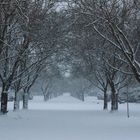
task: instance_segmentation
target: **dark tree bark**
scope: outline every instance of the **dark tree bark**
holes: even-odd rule
[[[116,93],[115,96],[115,110],[118,110],[118,93]]]
[[[115,108],[115,92],[112,92],[111,97],[111,111],[117,110]]]
[[[2,82],[3,85],[2,87],[1,98],[1,111],[4,115],[5,114],[9,111],[7,109],[8,101],[8,91],[10,87],[11,81],[12,80],[10,80],[6,82],[5,83],[3,79]]]
[[[4,115],[5,114],[9,111],[7,111],[8,97],[8,92],[6,91],[2,91],[1,96],[1,111]]]
[[[112,91],[111,96],[111,111],[118,110],[118,93],[117,95],[116,91],[114,83],[113,83],[109,86],[111,86],[111,93]]]
[[[23,109],[28,109],[28,101],[29,95],[28,97],[29,94],[28,93],[24,93],[23,96]]]
[[[20,100],[19,99],[18,92],[15,92],[14,105],[14,111],[19,110],[19,106]]]
[[[104,105],[103,109],[106,110],[108,107],[108,101],[107,90],[105,90],[104,93]]]

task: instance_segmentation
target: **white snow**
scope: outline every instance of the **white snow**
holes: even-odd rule
[[[98,101],[95,97],[87,97],[85,102],[82,102],[72,97],[64,95],[60,97],[53,99],[48,102],[44,102],[42,97],[35,97],[33,101],[30,101],[29,106],[29,110],[22,110],[15,112],[11,111],[13,103],[9,103],[9,110],[10,110],[8,114],[4,116],[0,115],[0,140],[140,140],[140,104],[130,104],[130,114],[131,112],[130,118],[126,118],[126,104],[122,104],[118,107],[120,108],[118,112],[111,113],[110,111],[102,111],[102,105],[103,107],[102,101]]]

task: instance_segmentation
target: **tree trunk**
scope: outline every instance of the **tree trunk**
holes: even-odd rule
[[[46,95],[44,93],[44,101],[47,101]]]
[[[115,109],[115,93],[112,93],[111,96],[111,111],[114,111]]]
[[[110,82],[111,94],[111,111],[113,111],[118,109],[118,94],[115,93],[117,93],[115,87],[114,83],[112,82]]]
[[[48,99],[47,95],[44,94],[44,101],[47,101]]]
[[[117,110],[116,109],[116,91],[114,85],[112,85],[111,88],[112,93],[111,94],[111,111]]]
[[[14,105],[14,111],[19,110],[19,106],[20,102],[18,95],[18,94],[19,93],[15,92]]]
[[[108,107],[108,98],[107,93],[108,92],[104,91],[104,105],[103,109],[106,110]]]
[[[118,93],[116,93],[115,96],[115,110],[118,110]]]
[[[48,94],[44,94],[44,101],[48,101],[50,98],[50,93],[46,93]]]
[[[8,91],[2,91],[1,96],[1,111],[4,115],[5,114],[9,111],[7,111],[8,97]]]
[[[28,93],[24,93],[23,98],[23,109],[28,109]]]
[[[81,95],[81,99],[84,103],[84,93],[82,93]]]

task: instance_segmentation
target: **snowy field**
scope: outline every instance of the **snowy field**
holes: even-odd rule
[[[119,112],[112,113],[109,111],[102,111],[102,101],[99,101],[95,98],[87,97],[85,102],[82,102],[72,97],[66,95],[51,100],[45,103],[42,97],[35,97],[34,100],[29,102],[29,110],[25,110],[14,112],[11,110],[13,105],[12,103],[9,103],[9,110],[10,110],[8,114],[4,116],[0,116],[0,140],[140,140],[140,104],[130,104],[130,116],[129,120],[126,116],[126,104],[119,105]]]

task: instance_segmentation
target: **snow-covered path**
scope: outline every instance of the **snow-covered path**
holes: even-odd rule
[[[123,109],[124,104],[121,111],[115,113],[111,113],[108,111],[103,111],[98,109],[103,106],[96,101],[88,103],[76,102],[72,104],[70,102],[66,104],[67,103],[59,103],[56,101],[50,101],[50,103],[45,103],[41,101],[37,100],[38,101],[30,101],[30,110],[26,111],[25,110],[17,112],[10,111],[7,116],[0,116],[0,140],[140,140],[140,114],[137,110],[131,113],[131,117],[127,120],[126,113]],[[47,108],[45,111],[45,106],[53,107],[51,109]],[[70,105],[75,105],[77,108],[72,110],[73,106]],[[83,105],[87,106],[82,110]],[[65,108],[72,106],[68,110]],[[94,107],[93,111],[90,106]],[[38,106],[37,110],[34,106]],[[44,108],[40,108],[44,105]],[[91,109],[85,109],[89,107]],[[140,105],[135,105],[138,107]],[[78,106],[80,108],[78,111]],[[97,109],[94,108],[97,106]],[[39,105],[41,105],[40,107],[39,109]],[[57,109],[57,105],[59,106]]]
[[[39,110],[41,111],[29,110],[31,111],[27,111],[17,112],[15,113],[11,112],[7,115],[9,116],[4,116],[0,118],[0,139],[3,140],[94,140],[92,139],[99,140],[120,140],[124,139],[129,140],[139,140],[140,136],[139,129],[140,131],[140,119],[131,117],[133,118],[128,119],[124,116],[117,114],[109,114],[108,112],[94,111],[51,111]]]

